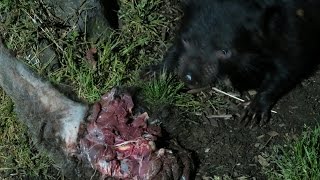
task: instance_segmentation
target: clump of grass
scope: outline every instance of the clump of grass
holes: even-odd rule
[[[2,0],[2,2],[0,4],[0,10],[5,11],[6,11],[13,5],[11,0]]]
[[[145,97],[145,101],[149,106],[153,106],[154,107],[172,105],[178,100],[179,96],[178,91],[183,87],[183,83],[178,82],[174,79],[172,75],[167,75],[166,73],[162,73],[157,77],[155,77],[144,86],[143,87],[143,96]]]
[[[4,93],[0,88],[0,100],[1,104],[0,109],[0,162],[0,178],[17,179],[22,179],[36,177],[42,177],[42,179],[58,179],[49,174],[50,169],[52,169],[52,160],[47,156],[43,153],[39,152],[32,146],[27,133],[27,127],[20,122],[16,120],[16,117],[13,112],[13,108],[14,106],[12,102]]]
[[[272,169],[268,169],[266,172],[270,179],[281,179],[300,180],[305,179],[312,180],[316,180],[320,179],[320,126],[317,126],[314,130],[309,129],[305,130],[301,137],[288,145],[287,147],[279,147],[275,149],[275,153],[271,157],[271,162],[275,167]]]
[[[154,108],[168,106],[173,106],[179,109],[181,113],[189,113],[198,115],[203,113],[206,108],[210,108],[216,111],[222,108],[227,109],[228,105],[228,102],[226,102],[224,97],[220,94],[215,94],[211,91],[207,92],[201,92],[194,94],[192,94],[185,92],[187,90],[183,82],[180,81],[176,76],[163,72],[159,75],[155,76],[147,82],[139,82],[139,87],[142,87],[142,96],[144,97],[144,101],[150,106]]]
[[[194,113],[198,114],[204,110],[204,109],[209,107],[215,109],[218,107],[226,107],[226,102],[219,96],[212,97],[207,93],[191,94],[184,92],[185,88],[184,84],[171,74],[167,74],[163,72],[159,75],[153,78],[147,82],[140,82],[140,87],[142,87],[142,96],[144,97],[144,101],[151,107],[155,108],[167,106],[173,106],[181,110],[180,112]]]

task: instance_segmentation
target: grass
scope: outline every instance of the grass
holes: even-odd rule
[[[4,93],[0,88],[0,100],[1,104],[0,109],[0,163],[0,177],[5,177],[8,179],[19,179],[22,177],[27,177],[32,179],[36,177],[44,179],[54,179],[50,173],[56,173],[59,172],[51,166],[52,160],[42,152],[38,152],[33,146],[29,139],[27,132],[27,127],[23,124],[17,120],[13,112],[14,106],[12,102]]]
[[[316,180],[320,179],[320,126],[318,126],[314,129],[309,128],[305,130],[301,137],[294,141],[289,143],[289,145],[285,147],[279,147],[275,148],[274,154],[270,160],[274,168],[270,169],[266,171],[270,179],[301,180]]]
[[[4,1],[1,5],[4,10],[2,14],[7,17],[6,21],[1,23],[4,39],[8,47],[16,52],[18,57],[24,60],[37,72],[42,76],[47,78],[54,84],[69,84],[77,94],[77,96],[86,100],[92,102],[98,99],[102,93],[117,85],[132,84],[136,84],[138,75],[137,70],[141,67],[160,59],[166,47],[161,37],[163,33],[168,27],[169,22],[164,14],[153,10],[160,9],[164,4],[161,0],[147,1],[120,1],[120,5],[119,18],[123,27],[119,31],[109,30],[104,38],[99,39],[98,42],[88,42],[86,34],[82,34],[71,28],[60,29],[60,27],[47,27],[46,24],[64,24],[56,18],[35,10],[42,7],[40,2],[25,1],[17,2]],[[60,66],[58,70],[52,71],[49,62],[41,62],[41,58],[42,52],[50,48],[55,52]],[[85,55],[89,48],[97,48],[97,63],[94,67],[86,60]],[[40,46],[43,42],[45,38],[45,47]],[[20,4],[14,7],[12,4]],[[13,16],[7,16],[7,14],[13,14]]]
[[[184,93],[185,88],[184,83],[178,80],[178,78],[171,74],[167,74],[163,72],[161,74],[153,78],[149,81],[140,86],[142,87],[142,95],[144,99],[148,106],[154,109],[159,109],[159,107],[169,106],[173,106],[179,108],[182,112],[198,114],[204,110],[204,109],[209,107],[215,109],[226,108],[226,103],[224,100],[223,95],[215,95],[214,97],[207,93],[193,94]]]
[[[161,106],[174,105],[174,103],[178,100],[179,96],[178,92],[183,87],[183,83],[179,82],[176,82],[172,75],[168,75],[164,73],[162,73],[157,77],[148,82],[147,85],[144,86],[143,91],[143,96],[146,97],[145,101],[150,106],[157,107]]]

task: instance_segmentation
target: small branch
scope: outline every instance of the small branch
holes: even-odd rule
[[[214,87],[212,87],[213,90],[217,92],[221,93],[235,99],[241,101],[242,102],[246,102],[244,100],[235,96],[225,92]]]
[[[214,87],[212,87],[212,91],[213,90],[217,92],[221,93],[235,99],[242,102],[244,102],[246,101],[242,99],[230,94],[218,89]],[[271,110],[271,112],[276,114],[278,112]]]
[[[233,117],[234,116],[228,114],[226,115],[211,115],[205,116],[210,119],[213,118],[222,118],[229,119]]]

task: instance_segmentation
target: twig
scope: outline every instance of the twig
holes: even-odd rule
[[[226,115],[211,115],[205,116],[210,119],[213,118],[224,118],[228,119],[234,117],[232,115],[228,114]]]
[[[212,87],[212,89],[218,92],[228,96],[237,100],[241,101],[242,102],[246,102],[244,100],[235,96],[225,92],[214,87]]]
[[[245,102],[246,101],[242,99],[230,94],[218,89],[214,87],[212,87],[212,91],[213,90],[217,92],[221,93],[235,99],[241,101],[241,102]],[[271,110],[271,112],[276,114],[278,112]]]

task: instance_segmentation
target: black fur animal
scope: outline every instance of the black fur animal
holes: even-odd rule
[[[312,75],[320,61],[320,0],[189,0],[184,7],[184,17],[182,21],[181,28],[173,45],[168,51],[161,66],[170,72],[176,70],[183,81],[192,88],[210,85],[221,79],[226,78],[230,79],[233,86],[241,92],[251,89],[257,89],[257,94],[245,109],[241,119],[246,122],[266,123],[270,118],[271,109],[279,99],[291,90],[305,78]]]

